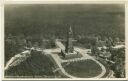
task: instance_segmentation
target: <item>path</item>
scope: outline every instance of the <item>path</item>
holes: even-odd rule
[[[54,49],[45,50],[43,51],[47,54],[50,54],[53,58],[62,72],[67,76],[71,78],[78,78],[71,75],[66,72],[65,71],[61,64],[61,63],[66,62],[70,62],[83,60],[90,59],[94,61],[101,67],[102,71],[98,76],[92,77],[93,78],[102,78],[100,77],[104,76],[105,72],[106,74],[106,70],[104,66],[105,65],[103,65],[98,61],[86,53],[90,50],[88,49],[84,49],[76,47],[74,47],[74,50],[80,52],[78,53],[82,54],[83,57],[79,58],[70,59],[66,60],[61,59],[58,55],[58,54],[53,54],[53,51],[55,53],[55,51],[60,53],[61,49],[63,50],[66,48],[64,46],[60,41],[56,40],[56,44],[58,48],[59,47],[60,48]]]
[[[75,47],[75,50],[80,52],[83,56],[84,57],[90,59],[94,61],[98,64],[99,64],[102,70],[101,74],[100,74],[97,76],[92,78],[102,78],[100,77],[104,76],[105,72],[106,74],[106,70],[104,66],[105,65],[103,65],[98,61],[89,55],[87,54],[87,50],[85,49],[83,49]]]
[[[63,74],[71,78],[78,78],[76,77],[75,77],[67,73],[64,69],[61,64],[61,60],[59,56],[56,54],[50,54],[55,61],[62,72]]]
[[[16,56],[11,57],[11,59],[7,62],[5,67],[4,70],[7,70],[11,67],[18,65],[25,60],[30,56],[30,52],[31,51],[27,50],[22,52],[19,54],[14,55]]]
[[[55,61],[58,66],[63,73],[67,76],[71,78],[77,78],[79,77],[75,77],[67,73],[62,66],[61,63],[66,62],[78,61],[83,60],[90,59],[94,61],[98,64],[99,64],[102,70],[101,74],[97,75],[99,76],[93,77],[91,78],[101,78],[106,72],[106,70],[104,66],[98,61],[86,53],[89,51],[86,49],[84,49],[76,47],[74,48],[76,52],[77,51],[81,54],[82,54],[83,57],[79,58],[70,59],[66,60],[61,59],[58,54],[59,53],[61,52],[61,48],[63,51],[65,48],[63,44],[59,41],[58,43],[56,40],[56,46],[57,44],[59,48],[51,49],[46,49],[42,51],[45,53],[46,54],[50,54]],[[18,54],[19,55],[16,55],[13,57],[11,59],[7,64],[7,67],[6,65],[5,70],[9,68],[10,64],[12,66],[16,65],[20,63],[19,61],[15,61],[16,57],[20,58],[21,57],[23,56],[26,60],[27,59],[25,55],[24,57],[24,55],[26,52],[23,52],[23,55]],[[41,51],[43,50],[39,49],[37,49],[35,50]],[[30,51],[27,51],[27,53],[31,54],[30,53]]]
[[[61,59],[58,55],[59,54],[52,54],[52,49],[48,51],[49,50],[43,50],[46,52],[44,53],[49,52],[47,54],[50,54],[55,61],[62,72],[67,76],[71,78],[78,78],[76,77],[75,77],[67,73],[62,66],[61,63],[66,62],[78,61],[83,60],[90,59],[94,61],[99,65],[100,65],[100,66],[102,70],[102,72],[97,76],[91,78],[101,78],[103,75],[104,77],[104,75],[106,72],[106,70],[104,66],[98,61],[94,59],[94,58],[87,54],[88,50],[87,49],[83,49],[76,47],[74,49],[82,54],[84,56],[81,58],[77,58],[65,60]],[[59,52],[60,49],[56,49],[56,52],[58,50]],[[55,53],[55,48],[54,51]]]

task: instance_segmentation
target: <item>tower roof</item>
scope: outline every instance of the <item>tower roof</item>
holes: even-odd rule
[[[69,34],[70,34],[74,33],[72,31],[71,25],[69,28]]]

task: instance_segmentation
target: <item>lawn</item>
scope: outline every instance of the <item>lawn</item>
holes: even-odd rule
[[[72,75],[80,78],[89,78],[94,77],[100,74],[102,70],[101,71],[101,67],[92,60],[87,60],[83,61],[73,62],[66,66],[67,63],[62,63],[62,66],[64,66],[64,68],[66,71],[67,72]]]
[[[50,78],[59,77],[63,77],[65,76],[61,76],[61,74],[57,72],[56,73],[52,72],[54,71],[52,70],[56,68],[52,60],[50,58],[52,57],[43,54],[40,52],[34,51],[30,54],[32,55],[26,60],[18,65],[11,68],[5,72],[5,77],[13,77],[11,78],[16,77],[18,77],[23,78],[21,77],[32,78]]]

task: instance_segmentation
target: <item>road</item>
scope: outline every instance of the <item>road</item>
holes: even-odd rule
[[[90,50],[77,47],[74,47],[74,50],[80,52],[78,53],[82,54],[83,57],[79,58],[70,59],[66,60],[61,59],[59,55],[57,54],[61,52],[61,50],[64,50],[65,48],[63,44],[59,41],[56,41],[56,46],[57,44],[58,48],[50,49],[41,50],[39,49],[40,50],[37,49],[35,50],[42,51],[46,54],[47,54],[51,55],[54,60],[62,72],[62,73],[71,78],[79,78],[74,76],[73,77],[70,73],[69,75],[62,66],[61,63],[66,62],[71,62],[83,60],[90,59],[94,61],[98,64],[99,64],[102,70],[102,72],[97,76],[91,78],[101,78],[106,72],[106,70],[104,66],[98,61],[86,53]],[[16,58],[20,59],[18,58],[23,58],[27,59],[27,56],[25,55],[26,53],[30,54],[30,51],[27,50],[27,51],[22,52],[22,56],[21,54],[18,54],[11,58],[7,64],[5,68],[6,71],[10,66],[15,66],[19,64],[23,61],[25,60],[19,61],[20,60],[15,60]]]
[[[106,70],[104,66],[105,65],[103,65],[98,61],[86,53],[90,50],[89,49],[85,49],[77,47],[74,47],[74,50],[80,52],[78,53],[82,54],[83,57],[79,58],[70,59],[66,60],[61,59],[58,55],[59,54],[52,54],[55,53],[60,52],[62,48],[63,51],[65,48],[63,44],[59,41],[56,41],[56,45],[60,48],[54,49],[45,50],[43,51],[47,54],[50,54],[53,58],[62,72],[67,76],[71,78],[78,78],[76,77],[75,77],[67,73],[62,66],[61,63],[66,62],[71,62],[83,60],[90,59],[94,61],[101,67],[102,71],[98,76],[92,77],[93,78],[102,78],[100,77],[104,76],[105,72],[106,74]]]
[[[46,54],[46,51],[48,55],[49,53],[55,61],[58,66],[63,73],[67,76],[71,78],[77,78],[79,77],[71,76],[73,75],[67,73],[62,66],[61,63],[66,62],[71,62],[83,60],[90,59],[94,61],[101,67],[102,71],[100,74],[94,77],[91,78],[101,78],[103,75],[104,77],[104,75],[106,72],[106,70],[104,66],[98,61],[89,55],[87,54],[88,50],[89,49],[84,49],[76,47],[74,49],[79,52],[81,52],[79,53],[83,55],[83,57],[79,58],[70,59],[66,60],[61,59],[59,55],[58,57],[58,54],[54,54],[52,53],[52,49],[50,50],[44,50]],[[61,49],[53,49],[53,52],[55,52],[55,50],[58,51]]]
[[[11,67],[19,65],[19,64],[27,59],[30,55],[30,51],[29,50],[25,50],[27,51],[24,51],[19,54],[17,54],[10,59],[7,63],[4,69],[5,70],[7,70]]]
[[[75,46],[75,50],[81,53],[83,56],[84,57],[87,59],[90,59],[94,61],[99,65],[100,65],[100,66],[102,70],[102,72],[97,76],[91,78],[101,78],[103,75],[104,77],[104,75],[106,72],[105,66],[103,65],[98,61],[89,55],[87,54],[87,50],[85,49],[80,48],[76,47]]]
[[[59,56],[56,54],[50,54],[60,69],[63,74],[71,78],[78,78],[76,77],[75,77],[67,73],[64,69],[61,64],[61,60]]]

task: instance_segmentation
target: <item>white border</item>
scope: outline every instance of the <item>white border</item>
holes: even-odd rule
[[[128,28],[127,26],[128,20],[127,21],[128,17],[128,1],[126,0],[105,0],[107,1],[103,0],[73,0],[75,1],[69,0],[57,0],[59,1],[55,0],[57,1],[53,0],[41,0],[43,1],[39,0],[5,0],[7,1],[2,0],[0,6],[0,12],[1,10],[0,16],[1,20],[0,25],[1,23],[1,27],[0,30],[1,28],[0,38],[1,44],[0,48],[2,49],[0,49],[2,56],[1,54],[2,58],[1,56],[2,64],[2,80],[128,80],[128,68],[127,70],[128,66],[128,54],[126,54],[128,51],[127,46],[128,48],[128,40],[127,35],[128,37],[128,30],[127,32]],[[62,79],[58,78],[37,78],[39,79],[35,78],[4,78],[4,57],[3,59],[4,55],[4,31],[3,33],[4,29],[4,4],[125,4],[125,38],[126,42],[125,40],[126,46],[125,44],[126,50],[125,56],[126,58],[126,78],[77,78],[71,79],[69,78],[70,79],[60,78]]]
[[[4,69],[3,71],[4,65],[3,66],[4,62],[4,49],[3,51],[4,47],[4,38],[3,40],[4,32],[4,7],[3,2],[5,1],[1,0],[0,3],[1,1],[0,8],[0,33],[1,31],[0,36],[0,45],[1,43],[0,50],[1,54],[0,59],[1,57],[0,61],[2,64],[0,68],[1,70],[1,78],[0,76],[1,80],[3,77]]]
[[[127,55],[128,51],[128,1],[125,5],[125,61],[126,65],[125,63],[126,67],[125,65],[126,73],[126,77],[128,81],[128,53]]]

